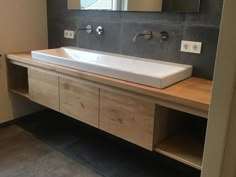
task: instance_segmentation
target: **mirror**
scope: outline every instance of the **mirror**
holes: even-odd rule
[[[134,11],[153,12],[199,12],[200,6],[200,0],[68,0],[68,9],[73,10],[97,10],[118,11]]]

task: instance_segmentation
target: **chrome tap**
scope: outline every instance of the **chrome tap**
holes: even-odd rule
[[[133,39],[133,43],[135,43],[138,37],[142,37],[146,40],[150,40],[151,39],[153,35],[151,31],[150,30],[146,30],[142,33],[136,34]]]
[[[98,26],[96,30],[96,31],[98,35],[102,35],[104,32],[104,30],[102,26]]]
[[[91,25],[87,25],[86,28],[81,28],[77,27],[77,28],[74,32],[75,36],[76,35],[78,31],[85,31],[89,34],[92,33],[92,26]]]

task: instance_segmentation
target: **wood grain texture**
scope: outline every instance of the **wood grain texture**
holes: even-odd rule
[[[29,86],[29,96],[31,100],[36,102],[49,108],[59,111],[59,77],[56,75],[50,73],[45,70],[40,70],[30,69],[28,70]]]
[[[201,170],[202,164],[203,153],[204,145],[204,141],[196,139],[190,136],[186,135],[185,136],[181,135],[183,136],[173,136],[163,142],[155,148],[155,151],[174,159],[199,170]]]
[[[77,81],[60,77],[60,112],[75,118],[79,120],[95,127],[98,128],[99,104],[99,88],[98,88],[81,83],[79,79]]]
[[[11,54],[7,55],[11,62],[19,65],[23,65],[27,67],[39,67],[44,68],[48,70],[58,72],[58,73],[72,76],[91,81],[96,82],[100,84],[117,88],[127,90],[134,93],[147,96],[153,98],[157,104],[181,111],[187,112],[196,115],[207,118],[208,116],[208,112],[211,99],[212,81],[207,80],[193,77],[178,83],[165,89],[160,89],[134,83],[96,74],[86,72],[57,65],[32,59],[31,54],[29,53],[20,53],[16,54]]]
[[[143,147],[150,150],[153,150],[154,121],[155,117],[155,104],[145,102],[123,95],[104,90],[100,90],[100,123],[99,128],[114,135],[133,143]]]
[[[205,128],[207,120],[194,118],[190,118],[183,113],[163,107],[157,106],[158,112],[156,109],[157,114],[156,115],[156,121],[157,121],[155,129],[156,130],[155,143],[155,151],[156,151],[169,157],[200,170],[201,170],[204,146],[205,136]]]
[[[160,143],[171,133],[170,130],[172,127],[176,127],[175,126],[176,121],[172,121],[171,125],[169,124],[170,120],[169,115],[168,117],[169,109],[158,105],[156,105],[155,122],[155,128],[154,141],[154,145],[155,147]],[[174,128],[173,131],[175,130]]]

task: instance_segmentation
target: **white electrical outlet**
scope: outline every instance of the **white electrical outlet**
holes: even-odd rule
[[[190,46],[191,48],[189,41],[182,41],[181,44],[181,51],[184,52],[190,52]]]
[[[192,53],[201,54],[202,42],[191,42],[190,52]]]
[[[184,52],[199,54],[201,54],[202,42],[186,41],[183,40],[181,43],[181,51]]]
[[[75,32],[73,31],[68,30],[64,30],[64,38],[70,39],[74,39],[75,37]]]

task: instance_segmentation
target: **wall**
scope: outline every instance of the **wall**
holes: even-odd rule
[[[1,25],[0,30],[1,31],[0,36],[0,53],[4,53],[24,51],[34,49],[47,47],[47,41],[48,43],[47,34],[47,19],[46,4],[46,0],[42,0],[38,1],[34,0],[21,0],[17,1],[13,0],[1,0],[0,13],[0,21]]]
[[[227,137],[226,142],[225,154],[224,155],[222,169],[221,177],[227,176],[228,177],[235,177],[236,175],[236,171],[235,167],[236,161],[236,150],[235,152],[236,146],[235,136],[236,130],[236,118],[235,120],[236,114],[236,89],[234,92],[233,101],[231,107],[230,123],[229,124]]]
[[[34,49],[38,49],[47,48],[48,44],[47,35],[47,19],[46,0],[21,0],[17,1],[13,0],[1,0],[0,11],[0,54],[24,51],[29,51]],[[0,59],[0,123],[10,120],[14,118],[19,117],[32,112],[36,110],[40,109],[40,107],[25,99],[18,96],[9,94],[7,87],[7,80],[6,61],[3,55]]]
[[[222,21],[220,31],[220,35],[218,48],[217,55],[213,86],[212,97],[208,122],[207,135],[204,156],[202,173],[202,177],[235,177],[236,173],[235,165],[236,161],[236,150],[235,152],[236,144],[235,138],[236,130],[236,108],[236,51],[235,53],[236,45],[236,40],[231,40],[236,38],[236,23],[232,23],[232,18],[236,16],[236,0],[224,0],[224,8],[222,17]]]
[[[145,57],[155,59],[180,63],[190,64],[194,66],[194,70],[193,75],[204,78],[212,79],[213,75],[218,36],[222,5],[222,0],[202,0],[201,9],[201,13],[151,13],[117,12],[95,11],[71,11],[67,10],[67,0],[48,0],[48,18],[49,40],[49,47],[54,48],[64,46],[77,46],[97,50],[141,57]],[[101,24],[105,30],[104,36],[99,36],[94,33],[90,35],[86,33],[82,32],[77,36],[76,40],[68,40],[63,38],[63,30],[68,29],[75,30],[77,23],[80,27],[84,27],[88,24],[91,24],[94,28]],[[203,41],[203,49],[201,55],[182,53],[180,51],[180,44],[182,39],[186,40]],[[146,28],[151,30],[154,32],[155,38],[149,41],[144,41],[140,39],[135,43],[132,42],[134,35],[137,33],[143,32]],[[167,31],[170,36],[169,41],[161,44],[158,35],[161,31]]]

